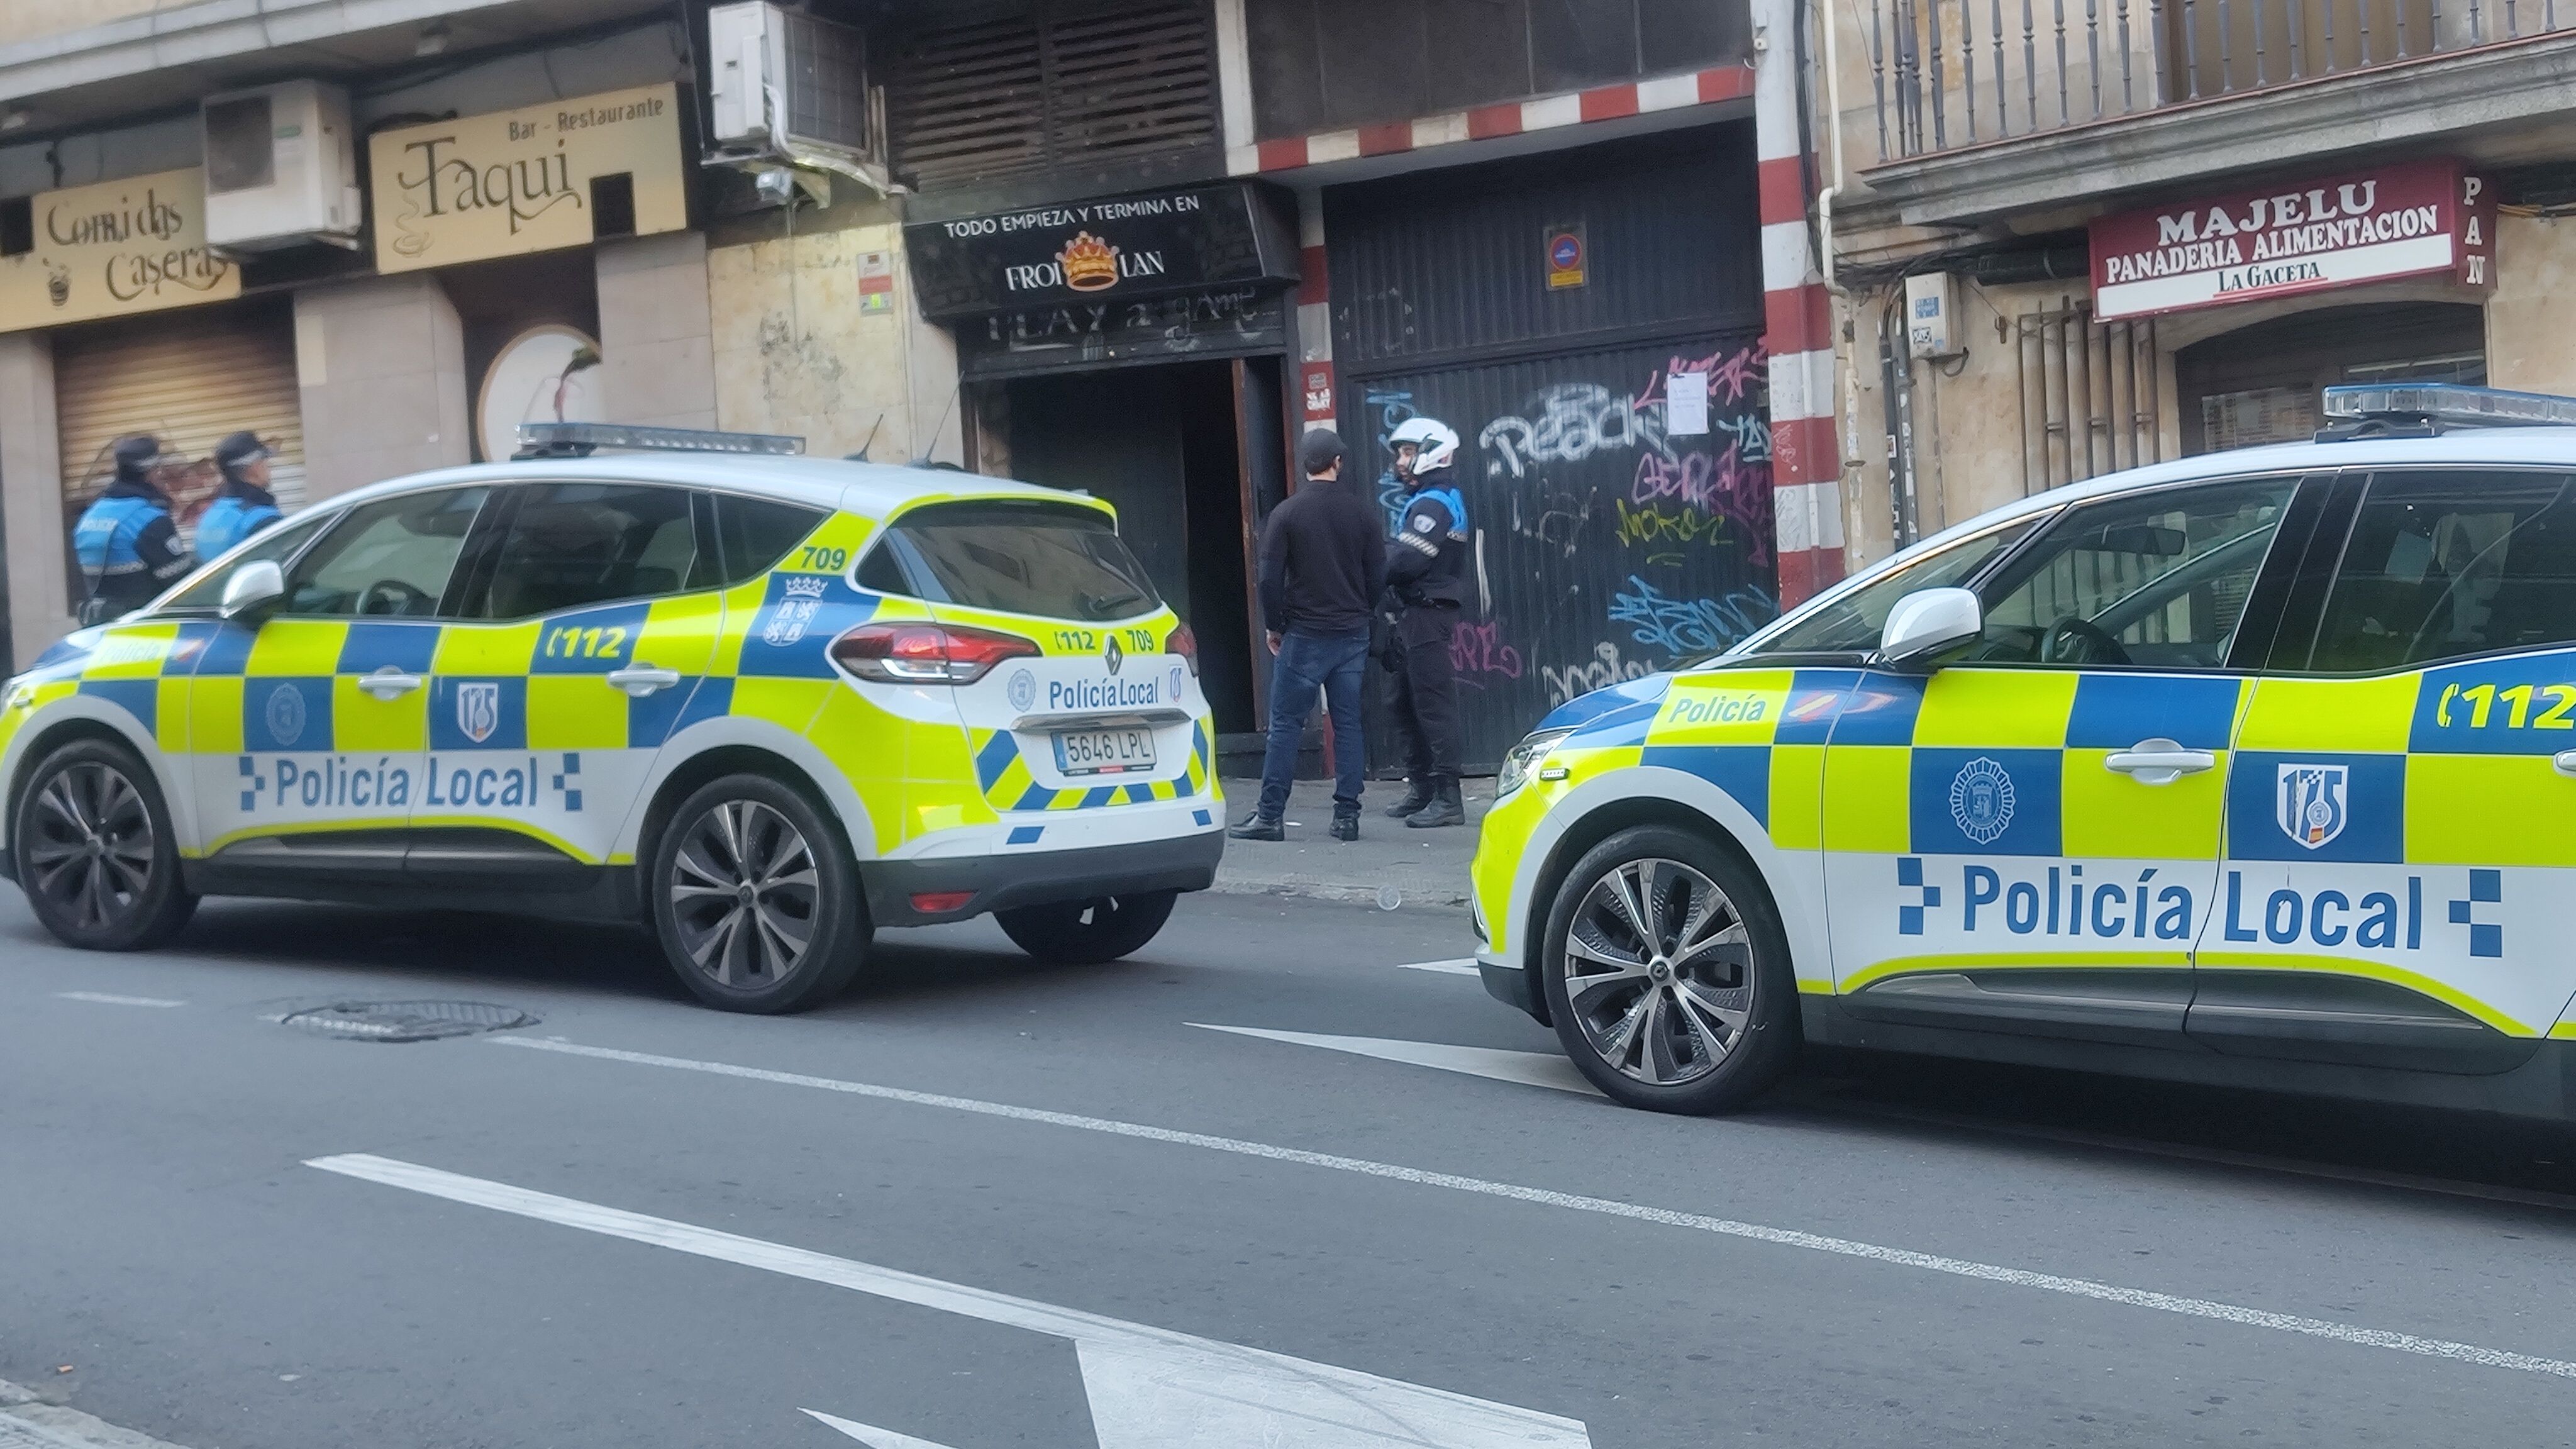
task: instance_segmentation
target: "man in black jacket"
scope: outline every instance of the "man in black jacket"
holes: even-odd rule
[[[1283,840],[1282,822],[1304,725],[1320,691],[1326,696],[1332,720],[1335,775],[1333,837],[1356,840],[1365,759],[1360,708],[1373,608],[1385,585],[1386,561],[1377,506],[1341,479],[1343,448],[1334,432],[1318,428],[1305,434],[1299,452],[1306,483],[1272,512],[1261,537],[1258,584],[1269,646],[1276,655],[1262,790],[1254,814],[1228,831],[1234,839]]]

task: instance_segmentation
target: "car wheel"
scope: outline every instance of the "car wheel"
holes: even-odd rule
[[[756,1013],[786,1013],[817,1005],[847,985],[864,962],[871,932],[855,864],[839,830],[800,793],[769,777],[745,774],[720,778],[687,797],[657,841],[647,885],[656,932],[672,968],[699,999],[720,1009]]]
[[[1069,964],[1101,964],[1122,958],[1148,944],[1168,920],[1180,892],[1167,890],[1058,903],[996,911],[995,918],[1010,939],[1035,958]]]
[[[1700,836],[1671,827],[1645,826],[1616,833],[1581,857],[1556,894],[1543,944],[1542,981],[1559,1038],[1580,1071],[1606,1094],[1625,1105],[1677,1113],[1716,1113],[1740,1107],[1779,1079],[1795,1057],[1798,1003],[1785,935],[1764,885],[1748,867]]]
[[[72,946],[97,950],[140,950],[163,944],[188,921],[197,899],[185,889],[168,812],[152,773],[129,748],[101,740],[81,740],[58,749],[39,764],[22,795],[13,833],[16,873],[37,918],[53,935]]]

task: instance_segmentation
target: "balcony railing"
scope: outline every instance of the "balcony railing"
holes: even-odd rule
[[[1870,0],[1867,42],[1878,115],[1879,155],[1892,161],[2339,74],[2416,62],[2452,51],[2576,28],[2576,0],[2534,0]]]

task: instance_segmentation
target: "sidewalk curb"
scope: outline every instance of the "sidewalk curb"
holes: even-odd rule
[[[1282,880],[1278,881],[1230,879],[1220,878],[1208,889],[1215,894],[1311,899],[1363,905],[1384,909],[1376,888],[1319,881]],[[1418,893],[1402,892],[1397,909],[1420,908],[1465,911],[1471,902],[1465,891],[1435,890]]]
[[[96,1417],[62,1406],[43,1402],[31,1389],[0,1379],[0,1449],[181,1449],[176,1445],[106,1423]]]

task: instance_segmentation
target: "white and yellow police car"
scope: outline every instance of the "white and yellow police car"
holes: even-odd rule
[[[1775,1081],[1804,1041],[2562,1118],[2576,1107],[2576,428],[2576,402],[2445,386],[2332,389],[2318,440],[2151,466],[2039,495],[1953,528],[1816,597],[1722,656],[1586,696],[1557,711],[1510,753],[1473,867],[1482,974],[1491,992],[1550,1024],[1588,1079],[1626,1104],[1673,1111],[1726,1110]]]
[[[7,868],[48,930],[76,946],[129,950],[167,940],[206,893],[515,911],[650,925],[679,977],[708,1004],[744,1011],[788,1011],[822,1000],[861,967],[873,927],[953,921],[989,911],[1025,950],[1058,960],[1107,961],[1145,945],[1184,893],[1211,884],[1224,828],[1194,641],[1118,536],[1110,507],[1082,496],[958,472],[794,457],[797,440],[594,425],[543,425],[520,459],[374,484],[267,529],[135,615],[70,635],[8,684],[0,718]]]

